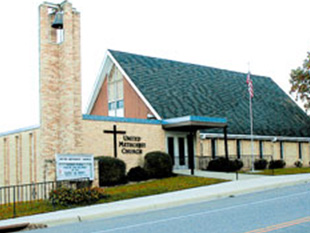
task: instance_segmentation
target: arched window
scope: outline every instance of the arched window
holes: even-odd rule
[[[124,116],[124,102],[123,95],[124,97],[123,90],[123,78],[121,72],[119,71],[115,65],[112,68],[108,77],[108,102],[109,116],[113,116],[122,117]]]

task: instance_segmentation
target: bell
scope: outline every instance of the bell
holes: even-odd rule
[[[51,26],[52,28],[59,29],[63,29],[63,14],[61,12],[57,12],[55,16],[55,18],[53,24]]]

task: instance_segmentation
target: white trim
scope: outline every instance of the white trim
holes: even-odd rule
[[[103,74],[104,70],[107,69],[107,72],[104,73],[108,73],[110,68],[113,66],[109,67],[107,66],[110,64],[107,64],[108,58],[107,51],[104,56],[104,58],[102,62],[95,82],[93,86],[91,94],[86,108],[86,114],[90,114],[91,110],[93,109],[94,105],[99,93],[103,83],[104,83],[105,78],[105,74]]]
[[[150,110],[157,120],[163,120],[151,105],[140,91],[132,81],[130,78],[117,61],[109,51],[107,51],[105,55],[104,59],[102,63],[95,83],[91,95],[91,97],[88,103],[86,111],[86,114],[90,114],[91,111],[94,105],[98,95],[101,87],[104,82],[106,74],[109,70],[106,64],[108,58],[111,59],[112,63],[114,63],[119,70],[129,83],[134,90]],[[103,73],[106,68],[107,72]]]
[[[309,142],[310,144],[310,138],[308,137],[297,137],[279,136],[271,136],[257,135],[253,135],[253,139],[256,140],[269,140],[271,141],[275,139],[279,141],[292,141]],[[201,139],[212,138],[224,138],[224,136],[223,134],[215,133],[200,133],[200,137]],[[246,139],[250,140],[251,139],[251,135],[245,135],[239,134],[241,135],[235,134],[229,134],[227,135],[228,139]]]

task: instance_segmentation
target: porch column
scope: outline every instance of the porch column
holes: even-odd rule
[[[190,131],[190,133],[187,138],[188,140],[188,149],[189,163],[189,167],[191,171],[191,175],[194,175],[195,162],[194,161],[195,157],[194,152],[194,145],[193,141],[195,133],[193,132],[195,131]]]
[[[229,159],[228,148],[227,133],[227,126],[225,126],[223,130],[224,130],[224,136],[225,150],[225,158],[228,160]]]

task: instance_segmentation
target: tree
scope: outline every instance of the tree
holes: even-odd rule
[[[296,95],[296,101],[301,100],[304,104],[304,106],[307,112],[310,108],[310,53],[309,51],[307,57],[304,61],[303,65],[294,70],[292,70],[290,75],[291,77],[290,82],[292,86],[291,87],[290,93],[295,93]]]

